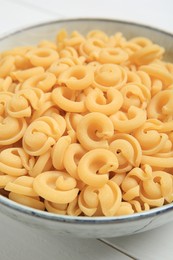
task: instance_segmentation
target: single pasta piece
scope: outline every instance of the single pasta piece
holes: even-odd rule
[[[36,193],[40,196],[49,201],[62,204],[71,202],[77,197],[79,189],[75,187],[77,183],[76,180],[66,173],[65,172],[55,171],[47,171],[49,172],[44,172],[40,174],[34,179],[33,188]]]
[[[112,152],[106,149],[98,148],[99,149],[94,149],[84,154],[80,160],[78,166],[78,175],[81,180],[85,183],[94,187],[99,187],[99,188],[106,184],[109,178],[109,172],[114,172],[117,170],[118,166],[118,161],[116,155]]]
[[[123,97],[120,91],[117,90],[113,88],[109,88],[106,93],[107,95],[107,97],[105,97],[103,92],[98,88],[96,88],[90,90],[86,98],[85,102],[87,109],[91,112],[98,112],[102,113],[106,115],[110,115],[116,113],[121,107],[123,103]]]
[[[89,150],[97,148],[108,148],[108,138],[112,137],[114,133],[114,129],[113,124],[109,118],[105,115],[101,113],[97,112],[93,112],[87,114],[80,120],[78,125],[77,126],[77,132],[76,130],[78,140],[86,150]]]
[[[18,147],[10,148],[5,149],[0,152],[0,172],[7,174],[11,176],[19,176],[26,175],[29,170],[33,167],[34,163],[34,158],[29,156],[24,150],[23,148],[16,148]]]

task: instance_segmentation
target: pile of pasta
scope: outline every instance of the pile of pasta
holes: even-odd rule
[[[18,203],[37,209],[59,214],[79,216],[118,216],[131,214],[144,211],[173,202],[173,64],[162,60],[164,48],[143,37],[138,37],[128,40],[119,32],[109,37],[105,32],[98,30],[91,31],[85,36],[76,31],[69,34],[64,30],[60,30],[55,41],[43,40],[35,46],[26,46],[4,51],[0,54],[0,194]]]

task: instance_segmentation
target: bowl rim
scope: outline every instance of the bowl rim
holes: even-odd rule
[[[173,210],[173,203],[172,203],[138,213],[130,214],[132,215],[116,216],[112,216],[108,217],[104,216],[96,216],[92,217],[84,216],[73,216],[63,215],[52,213],[31,208],[15,202],[1,195],[0,196],[0,203],[6,210],[10,210],[26,215],[34,217],[39,219],[50,220],[56,222],[74,223],[83,224],[107,224],[125,222],[130,222],[143,219],[152,218],[160,215],[165,214]],[[82,18],[65,18],[57,19],[45,22],[37,23],[33,25],[24,27],[20,29],[9,32],[0,36],[0,41],[8,38],[12,36],[23,32],[29,30],[40,27],[45,27],[43,26],[59,23],[74,22],[78,22],[82,21],[85,22],[89,21],[106,22],[120,23],[121,24],[136,26],[144,28],[161,33],[168,36],[172,38],[173,37],[173,33],[168,32],[161,29],[157,28],[147,25],[135,22],[129,21],[125,21],[117,19],[101,18]],[[1,207],[0,210],[1,212]]]
[[[39,27],[44,27],[44,26],[58,23],[71,22],[76,22],[85,21],[85,22],[89,21],[108,22],[118,23],[128,25],[136,26],[151,30],[161,33],[162,33],[168,36],[173,37],[173,33],[166,31],[163,29],[141,23],[125,20],[117,19],[94,17],[89,18],[87,17],[81,17],[83,18],[78,17],[76,18],[66,18],[54,19],[50,21],[48,21],[36,23],[30,26],[24,26],[19,29],[12,29],[12,31],[10,31],[4,34],[0,35],[0,41],[19,33],[32,29]]]

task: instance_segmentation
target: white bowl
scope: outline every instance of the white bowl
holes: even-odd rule
[[[14,219],[43,232],[52,233],[56,234],[57,236],[61,234],[79,237],[89,237],[93,238],[108,237],[115,237],[134,234],[155,228],[168,222],[173,220],[173,203],[141,213],[137,213],[128,216],[112,217],[77,217],[54,214],[33,209],[14,202],[0,195],[0,212]],[[82,33],[86,33],[90,30],[95,29],[99,29],[104,30],[107,34],[111,34],[120,31],[128,38],[134,37],[138,35],[150,38],[153,41],[165,47],[166,51],[165,59],[168,61],[173,61],[173,35],[147,26],[127,22],[103,19],[75,19],[71,20],[60,20],[48,23],[38,25],[15,32],[0,39],[0,51],[11,48],[16,46],[36,44],[43,39],[54,39],[57,32],[60,28],[64,28],[68,31],[77,30]]]

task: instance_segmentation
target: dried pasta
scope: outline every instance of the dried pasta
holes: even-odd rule
[[[26,206],[56,214],[76,216],[120,216],[138,213],[173,202],[173,63],[169,63],[163,60],[164,48],[144,37],[137,37],[127,40],[120,31],[109,37],[105,32],[98,30],[91,31],[85,36],[76,31],[68,34],[64,29],[58,33],[55,41],[43,40],[35,46],[24,46],[5,51],[0,54],[0,194],[16,202]]]

